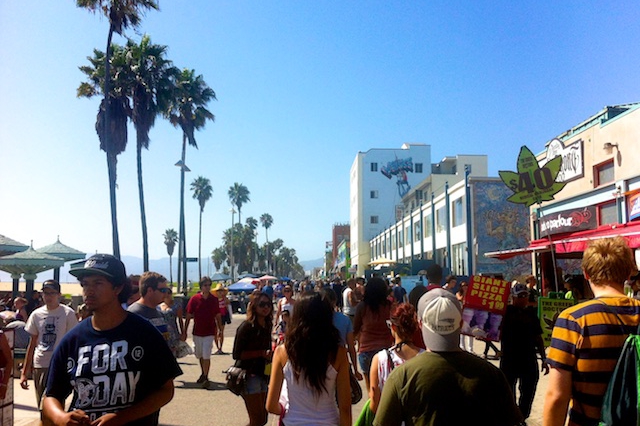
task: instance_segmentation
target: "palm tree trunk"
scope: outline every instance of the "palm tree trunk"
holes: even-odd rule
[[[111,211],[112,234],[113,254],[116,258],[120,259],[119,238],[117,219],[116,187],[116,164],[117,160],[115,156],[107,152],[108,179],[109,181],[109,191]]]
[[[199,230],[198,251],[198,262],[199,274],[198,278],[200,281],[200,279],[203,275],[202,276],[201,257],[201,241],[202,221],[202,209],[200,209],[199,220]]]
[[[242,263],[243,260],[241,254],[242,254],[241,250],[241,246],[243,243],[244,238],[243,238],[239,240],[238,249],[238,254],[237,258],[236,263],[238,266],[238,273],[240,274],[243,272]],[[238,221],[237,223],[241,225],[241,208],[242,207],[238,206]],[[242,226],[240,226],[240,227],[242,231]],[[242,235],[242,233],[239,234]]]
[[[149,271],[149,264],[148,241],[146,217],[144,198],[142,168],[142,161],[141,157],[142,147],[140,143],[137,143],[137,168],[138,180],[139,198],[140,210],[142,233],[143,255],[143,272]]]
[[[113,255],[120,260],[119,237],[117,219],[116,190],[116,166],[117,160],[116,155],[111,153],[112,148],[111,143],[111,138],[109,122],[110,120],[110,97],[109,95],[111,86],[110,69],[110,58],[112,54],[111,44],[114,29],[113,24],[110,24],[108,35],[106,52],[105,57],[105,81],[104,85],[105,105],[103,128],[103,134],[105,150],[107,153],[107,160],[109,183],[110,202],[111,210],[112,234]]]
[[[267,273],[271,272],[270,271],[269,258],[269,249],[268,232],[268,228],[265,227],[266,246],[267,251],[266,255],[267,261]]]
[[[173,284],[172,271],[172,257],[170,254],[170,280],[171,284]]]

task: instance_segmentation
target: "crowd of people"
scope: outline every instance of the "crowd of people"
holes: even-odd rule
[[[537,308],[538,293],[535,276],[511,283],[509,303],[502,319],[498,367],[487,361],[488,344],[482,357],[474,353],[474,337],[463,333],[463,308],[469,287],[454,276],[443,277],[442,268],[435,263],[424,272],[427,280],[406,293],[400,276],[389,279],[377,276],[344,280],[267,283],[250,294],[245,318],[235,332],[232,354],[235,366],[247,372],[241,394],[251,426],[266,425],[269,413],[277,415],[281,425],[449,425],[460,424],[525,425],[532,408],[540,373],[550,374],[544,402],[543,425],[598,425],[604,392],[627,334],[635,332],[640,321],[640,300],[636,300],[632,276],[638,273],[633,254],[622,237],[593,241],[583,255],[582,267],[588,290],[577,279],[567,286],[568,297],[577,298],[592,293],[594,297],[563,311],[556,322],[549,350],[545,350]],[[29,337],[19,384],[27,390],[32,379],[38,404],[46,424],[158,424],[160,409],[174,397],[174,379],[183,373],[175,359],[194,353],[201,371],[196,383],[208,389],[211,355],[223,354],[224,326],[231,323],[231,306],[225,286],[202,276],[199,292],[191,296],[185,306],[173,297],[171,285],[158,273],[146,272],[140,276],[126,276],[124,263],[110,255],[94,255],[81,266],[70,271],[81,284],[85,303],[75,311],[61,303],[61,285],[55,280],[44,281],[39,297],[42,305],[27,311],[27,299],[12,300],[16,321],[24,320]],[[353,385],[361,381],[367,400],[361,412],[352,413]],[[0,354],[5,351],[6,339],[0,333]],[[0,398],[6,391],[6,381],[0,380]],[[193,347],[186,343],[190,329]]]

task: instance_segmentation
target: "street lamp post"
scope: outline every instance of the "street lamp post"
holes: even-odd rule
[[[185,163],[185,148],[183,143],[182,159],[175,164],[175,166],[180,167],[181,179],[180,210],[178,252],[178,289],[180,288],[181,276],[182,278],[182,289],[185,295],[187,292],[187,279],[186,256],[185,220],[184,209],[184,196],[185,172],[189,172],[190,170]]]
[[[229,210],[230,214],[231,212],[232,218],[230,238],[230,268],[231,282],[234,282],[234,259],[233,252],[234,222],[234,216],[236,212],[234,208],[233,207]]]

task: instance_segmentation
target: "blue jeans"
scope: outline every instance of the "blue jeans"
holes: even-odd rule
[[[245,394],[255,394],[266,393],[268,389],[268,380],[267,376],[259,375],[253,375],[247,374],[245,385]]]
[[[362,373],[368,376],[370,371],[370,368],[373,356],[379,352],[379,350],[370,351],[362,352],[358,354],[358,359]]]

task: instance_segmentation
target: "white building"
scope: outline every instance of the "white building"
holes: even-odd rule
[[[431,153],[430,146],[425,144],[403,144],[400,149],[372,149],[357,154],[350,171],[350,219],[351,233],[350,244],[352,268],[356,269],[358,275],[362,275],[371,259],[369,241],[376,235],[396,222],[397,218],[402,216],[403,208],[402,198],[431,174]]]

